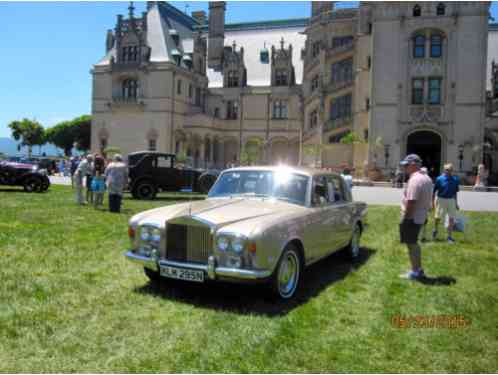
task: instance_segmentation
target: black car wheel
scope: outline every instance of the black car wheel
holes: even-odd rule
[[[155,185],[151,182],[147,181],[144,181],[140,182],[134,187],[133,192],[133,196],[137,198],[138,199],[143,199],[145,200],[150,199],[154,199],[157,193],[157,189]]]
[[[23,185],[25,191],[30,193],[33,192],[41,192],[42,188],[42,182],[39,178],[33,177],[28,177],[25,181]]]
[[[151,282],[152,283],[158,283],[161,281],[161,277],[159,273],[159,272],[151,270],[151,269],[144,267],[144,272]]]

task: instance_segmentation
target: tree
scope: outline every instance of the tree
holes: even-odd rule
[[[79,151],[87,151],[90,147],[91,116],[88,115],[84,115],[69,121],[63,121],[48,129],[47,128],[46,135],[47,141],[64,150],[64,153],[67,157],[71,155],[71,151],[75,145]]]
[[[64,154],[69,157],[75,141],[74,133],[74,129],[69,121],[65,121],[59,123],[52,127],[46,130],[46,137],[47,141],[64,150]]]
[[[252,139],[246,143],[241,152],[240,161],[242,165],[253,165],[256,163],[260,162],[261,158],[263,143],[260,139]]]
[[[78,150],[82,151],[86,151],[90,149],[91,145],[91,120],[92,120],[90,115],[83,115],[72,120],[71,123],[74,129],[74,141]]]
[[[111,158],[115,155],[117,154],[121,154],[121,151],[119,147],[110,146],[103,150],[103,151],[107,158]]]
[[[8,126],[11,130],[13,138],[17,141],[21,141],[20,146],[28,146],[28,156],[31,157],[32,153],[32,147],[36,145],[43,145],[46,141],[44,134],[44,129],[40,123],[35,120],[30,120],[25,118],[20,121],[12,121]]]
[[[350,145],[355,144],[360,144],[365,142],[354,132],[352,132],[350,131],[340,139],[340,143],[342,144],[346,144]]]

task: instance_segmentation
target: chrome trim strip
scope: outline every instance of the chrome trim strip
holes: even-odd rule
[[[124,255],[132,262],[154,270],[155,272],[159,271],[158,266],[168,266],[198,270],[205,271],[210,279],[213,279],[217,277],[224,277],[243,280],[251,280],[264,279],[271,276],[271,270],[250,270],[221,267],[214,268],[214,276],[213,272],[212,262],[210,268],[209,265],[204,265],[161,260],[157,263],[155,259],[141,256],[136,254],[131,251],[127,251]]]
[[[153,270],[157,272],[158,268],[156,260],[153,258],[146,257],[142,256],[136,254],[131,251],[127,251],[124,255],[129,260],[134,263],[138,264]]]

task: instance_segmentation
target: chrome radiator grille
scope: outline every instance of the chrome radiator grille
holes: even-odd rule
[[[212,246],[212,236],[209,227],[183,225],[181,224],[167,224],[166,245],[166,257],[168,260],[184,262],[201,263],[206,263],[211,252]]]

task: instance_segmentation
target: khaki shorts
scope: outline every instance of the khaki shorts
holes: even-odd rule
[[[450,218],[455,219],[457,215],[456,202],[454,198],[450,199],[442,198],[438,197],[436,201],[435,218],[438,219],[444,219],[447,214]]]

